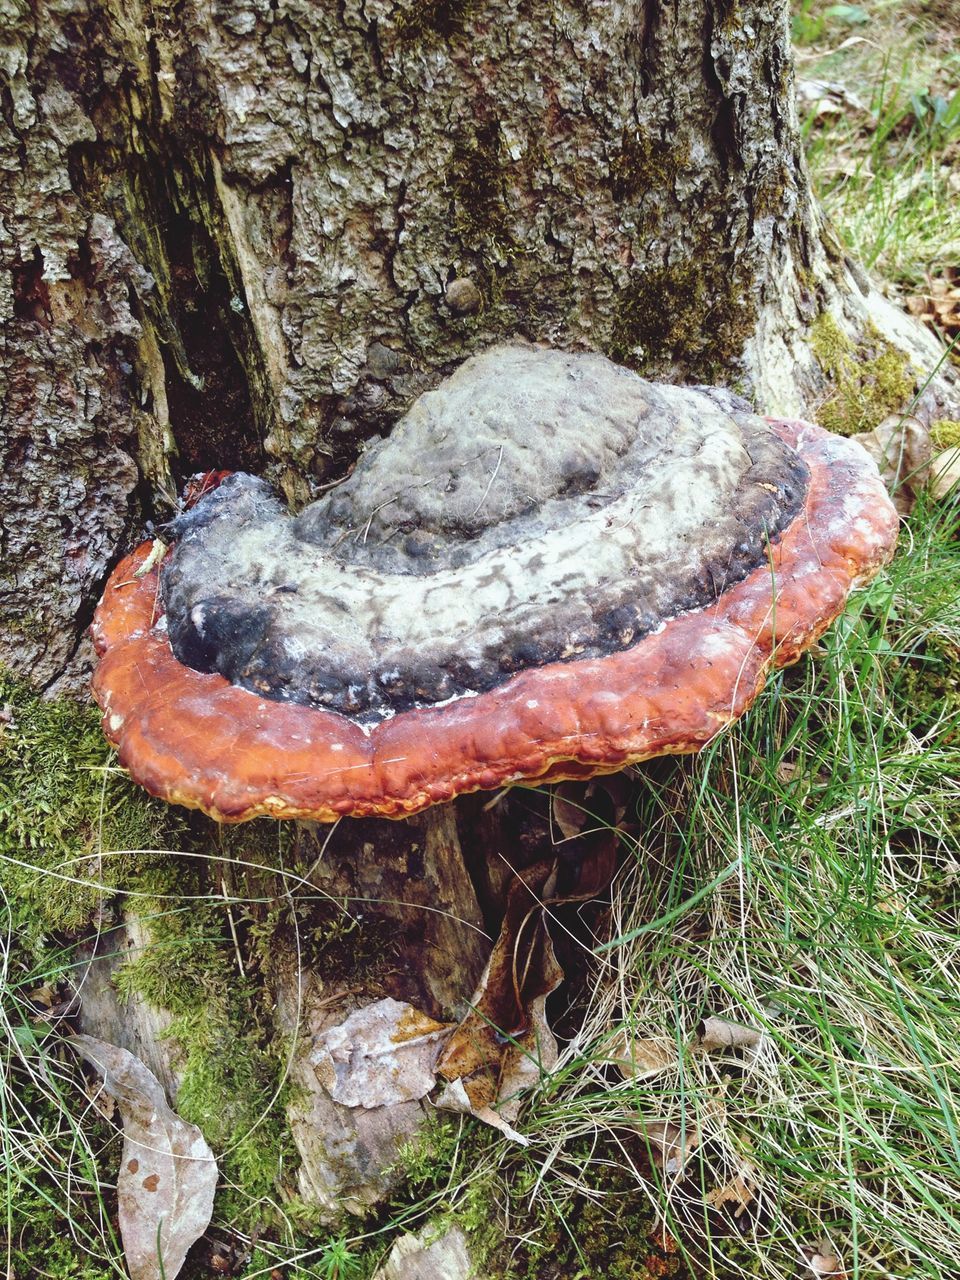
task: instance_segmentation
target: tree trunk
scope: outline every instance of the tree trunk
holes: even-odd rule
[[[807,340],[810,324],[827,309],[857,336],[870,321],[910,350],[920,370],[936,363],[936,344],[896,315],[844,256],[811,202],[796,128],[785,4],[692,0],[680,5],[468,0],[346,0],[339,6],[302,3],[42,3],[5,9],[5,101],[0,141],[3,352],[1,659],[45,685],[84,671],[84,632],[106,571],[146,517],[169,515],[176,482],[197,469],[241,466],[268,474],[296,501],[343,473],[367,437],[386,430],[412,399],[468,354],[504,335],[599,350],[654,377],[734,383],[767,412],[790,414],[815,408],[826,381]]]
[[[198,469],[241,468],[267,475],[296,503],[343,476],[364,445],[465,357],[504,336],[599,351],[654,378],[731,384],[770,414],[812,413],[831,393],[831,367],[809,335],[826,314],[851,341],[907,352],[896,411],[940,357],[936,342],[886,304],[824,226],[809,192],[793,103],[786,4],[746,0],[626,0],[343,0],[336,5],[306,0],[57,0],[11,0],[5,8],[0,213],[3,429],[0,438],[0,660],[52,690],[83,689],[89,664],[85,631],[107,572],[149,521],[170,516],[181,480]],[[447,856],[458,831],[449,813],[394,841],[376,833],[368,859],[314,867],[315,883],[334,898],[407,899],[408,905],[384,910],[405,947],[426,903],[396,889],[412,846],[444,909],[416,944],[441,956],[415,996],[429,1013],[448,1013],[469,993],[482,965],[480,897],[493,929],[495,876]],[[291,991],[306,995],[308,1028],[326,1026],[331,991],[278,943],[271,974],[280,1027],[295,1027]],[[337,1194],[301,1139],[304,1191],[333,1204]],[[177,1078],[153,1031],[127,1006],[141,1052],[156,1055],[172,1091]],[[928,389],[929,414],[956,402],[956,379],[947,374]],[[98,982],[98,1026],[123,1029]],[[345,840],[362,855],[363,825]],[[294,1073],[303,1091],[310,1085],[300,1057]],[[293,1128],[313,1125],[305,1102]]]

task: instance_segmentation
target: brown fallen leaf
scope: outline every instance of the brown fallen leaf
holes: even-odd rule
[[[442,1043],[454,1025],[439,1023],[408,1004],[388,997],[350,1013],[344,1022],[329,1028],[317,1037],[310,1059],[318,1079],[334,1101],[350,1107],[375,1108],[423,1098],[434,1087],[436,1080],[436,1061]]]
[[[529,1139],[520,1133],[497,1111],[490,1106],[474,1101],[467,1092],[464,1082],[459,1078],[445,1085],[438,1098],[437,1103],[438,1108],[458,1113],[471,1115],[499,1131],[510,1140],[524,1146],[529,1146]]]
[[[551,821],[555,830],[552,838],[555,844],[576,838],[585,832],[606,835],[616,843],[617,830],[632,796],[625,775],[619,773],[582,781],[570,780],[555,784],[551,789]]]
[[[707,1194],[706,1202],[718,1210],[732,1205],[734,1217],[740,1217],[755,1199],[757,1183],[753,1170],[746,1165],[742,1171],[722,1186],[714,1189]]]
[[[551,820],[556,830],[553,838],[555,843],[559,843],[559,839],[568,840],[580,835],[591,820],[591,816],[587,810],[585,802],[586,789],[584,783],[570,782],[562,782],[555,785],[551,794]]]
[[[555,864],[545,861],[519,872],[511,885],[501,931],[472,1001],[472,1007],[448,1040],[436,1068],[441,1076],[459,1088],[443,1090],[437,1106],[463,1111],[465,1094],[470,1111],[489,1124],[492,1111],[509,1127],[519,1113],[522,1093],[553,1068],[557,1059],[557,1045],[545,1017],[546,998],[564,980],[546,926],[543,901],[549,898],[555,883]]]
[[[756,1048],[761,1042],[762,1034],[759,1030],[718,1017],[710,1016],[703,1020],[701,1031],[697,1043],[698,1047],[707,1052],[736,1048]]]
[[[960,480],[960,448],[954,446],[938,452],[931,462],[929,470],[931,477],[930,488],[934,497],[939,500],[947,498],[953,491]]]
[[[917,418],[892,414],[870,431],[854,434],[851,438],[861,445],[875,461],[901,515],[910,514],[918,492],[927,483],[932,452],[929,428]]]
[[[515,1140],[522,1140],[512,1126],[520,1111],[522,1094],[553,1068],[558,1057],[556,1041],[546,1019],[546,1000],[564,979],[547,926],[547,908],[588,901],[606,889],[615,871],[619,820],[624,811],[620,789],[603,779],[559,784],[551,794],[551,819],[563,842],[555,860],[545,860],[516,872],[508,890],[501,929],[472,1001],[473,1007],[449,1038],[436,1067],[448,1084],[436,1104],[442,1108],[467,1110]]]
[[[846,1280],[847,1273],[840,1258],[828,1240],[822,1240],[815,1245],[803,1247],[802,1251],[808,1268],[817,1277],[830,1277],[834,1280]]]
[[[951,339],[960,334],[960,267],[945,267],[939,276],[927,276],[925,288],[907,299],[906,306],[909,313],[923,321],[934,331]]]
[[[631,1038],[625,1032],[621,1032],[606,1045],[605,1060],[614,1064],[625,1079],[642,1080],[653,1076],[677,1064],[676,1046],[669,1047],[659,1040],[644,1038]]]
[[[679,1176],[702,1140],[700,1130],[694,1125],[678,1126],[671,1121],[653,1120],[638,1117],[636,1123],[641,1134],[647,1143],[652,1159],[663,1172],[671,1176]]]
[[[115,1099],[123,1122],[124,1142],[117,1184],[119,1224],[130,1280],[175,1280],[190,1247],[200,1238],[210,1222],[218,1173],[214,1156],[198,1128],[182,1120],[167,1104],[160,1082],[137,1057],[122,1048],[86,1035],[77,1035],[68,1040],[77,1053],[103,1077],[103,1090]]]
[[[53,1006],[56,1001],[56,996],[54,991],[49,983],[44,983],[27,993],[27,998],[35,1008],[49,1011]]]
[[[99,1082],[84,1082],[83,1091],[94,1109],[108,1121],[113,1121],[117,1108],[117,1103],[115,1098],[105,1090]]]
[[[796,83],[796,94],[798,102],[805,110],[815,118],[827,116],[846,114],[853,112],[865,119],[869,118],[869,112],[864,101],[838,82],[809,78],[799,78]]]

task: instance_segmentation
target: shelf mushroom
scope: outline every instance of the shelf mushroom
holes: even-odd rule
[[[574,354],[511,342],[477,354],[415,403],[390,436],[366,450],[350,477],[295,516],[286,511],[263,480],[234,473],[173,522],[173,547],[160,566],[148,564],[149,542],[121,561],[108,583],[92,629],[99,658],[93,689],[122,766],[151,793],[230,823],[267,815],[332,821],[344,815],[403,817],[474,790],[588,777],[663,754],[697,751],[748,708],[771,669],[794,661],[841,612],[850,589],[870,579],[894,551],[898,520],[874,465],[859,446],[802,422],[764,421],[726,391],[654,385],[597,354]]]

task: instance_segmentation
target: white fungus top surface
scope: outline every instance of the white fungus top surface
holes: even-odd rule
[[[435,389],[420,398],[388,437],[368,448],[349,479],[293,518],[261,480],[237,474],[175,523],[176,546],[163,571],[163,584],[171,641],[179,659],[272,697],[325,706],[367,720],[491,687],[527,666],[627,648],[670,616],[705,605],[764,560],[767,545],[803,504],[807,474],[797,455],[741,403],[727,393],[652,384],[596,354],[573,354],[513,344],[494,347],[467,361]]]

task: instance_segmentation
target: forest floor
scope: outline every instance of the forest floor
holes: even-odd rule
[[[254,1034],[230,1038],[246,994],[233,973],[236,919],[218,902],[183,897],[184,868],[204,844],[189,821],[141,797],[113,767],[92,711],[38,702],[21,684],[0,683],[0,1031],[4,1056],[0,1108],[5,1204],[0,1233],[8,1279],[94,1280],[124,1274],[110,1179],[119,1155],[115,1121],[87,1098],[71,1054],[57,1041],[76,937],[119,891],[134,893],[163,956],[160,967],[129,966],[125,981],[173,1010],[172,1033],[192,1038],[180,1111],[201,1121],[221,1160],[224,1186],[207,1240],[182,1274],[367,1280],[400,1233],[449,1222],[464,1230],[485,1275],[513,1280],[649,1280],[652,1276],[883,1277],[960,1277],[960,493],[940,503],[923,494],[906,522],[897,557],[804,661],[773,679],[748,716],[700,756],[636,770],[622,867],[576,1013],[581,1025],[522,1113],[523,1147],[469,1120],[439,1119],[426,1140],[404,1153],[402,1180],[390,1207],[333,1235],[275,1183],[290,1154],[280,1129],[284,1056]],[[840,235],[897,299],[952,339],[960,329],[960,8],[954,3],[830,4],[801,0],[794,15],[801,111],[814,183]],[[171,849],[183,853],[172,894]],[[721,1042],[704,1034],[720,1018]]]

